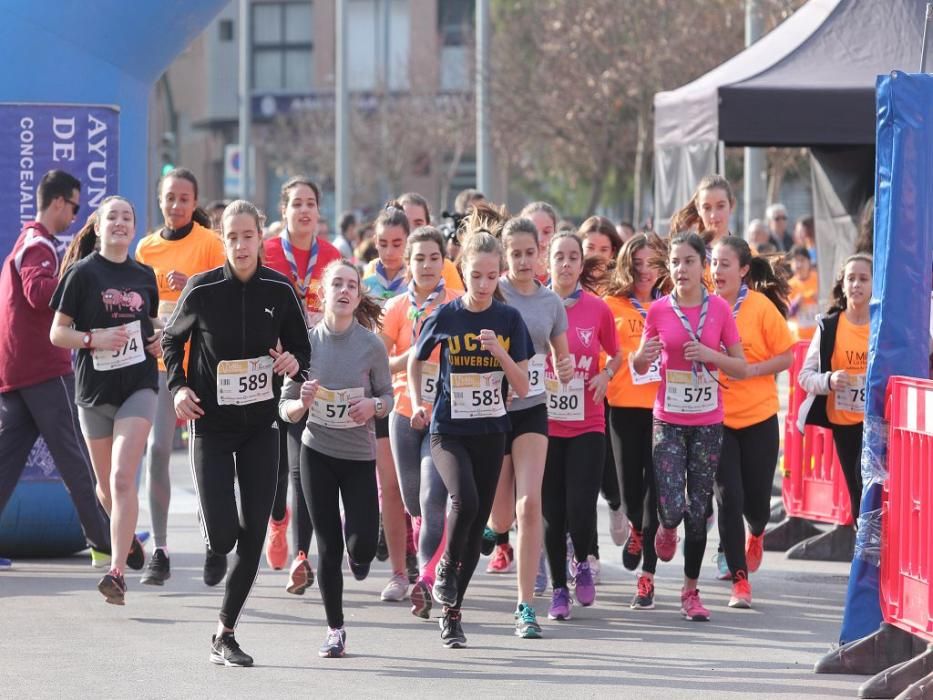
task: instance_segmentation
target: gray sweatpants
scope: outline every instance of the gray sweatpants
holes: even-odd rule
[[[97,499],[95,488],[96,483],[84,440],[81,434],[75,402],[75,381],[73,373],[31,386],[0,394],[0,513],[7,504],[25,467],[28,455],[39,435],[43,438],[75,506],[86,539],[91,546],[100,551],[110,554],[109,519]]]

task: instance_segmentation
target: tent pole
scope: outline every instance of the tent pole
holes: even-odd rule
[[[928,44],[930,37],[929,31],[930,26],[933,21],[933,2],[927,2],[926,7],[926,15],[923,34],[921,51],[920,68],[920,73],[927,73],[929,52],[928,51]]]
[[[745,148],[744,153],[744,168],[743,225],[742,236],[746,230],[751,220],[764,216],[765,203],[765,196],[767,181],[767,162],[766,151],[761,148]],[[750,46],[760,38],[763,32],[763,23],[758,0],[745,0],[745,41],[746,47]]]

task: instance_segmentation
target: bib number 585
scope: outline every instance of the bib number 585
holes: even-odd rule
[[[473,390],[471,396],[471,404],[473,407],[486,406],[492,406],[500,403],[500,394],[498,388],[491,388],[493,389]]]

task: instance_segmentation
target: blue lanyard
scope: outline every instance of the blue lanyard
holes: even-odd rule
[[[377,261],[374,274],[383,290],[389,294],[384,296],[394,296],[398,291],[404,282],[405,272],[404,265],[399,271],[393,280],[389,281],[387,277],[387,271],[381,261]]]
[[[583,292],[582,285],[578,282],[573,292],[566,297],[561,299],[565,308],[572,306],[581,296]],[[554,290],[552,285],[549,281],[548,288]]]
[[[295,281],[300,296],[303,301],[307,301],[306,297],[311,283],[313,271],[317,261],[318,255],[318,242],[316,236],[312,245],[304,279],[303,282],[299,275],[297,264],[287,230],[283,230],[280,234],[281,243],[284,255],[288,263]]]
[[[747,296],[749,291],[749,289],[747,285],[743,283],[738,294],[736,301],[733,307],[733,318],[737,318],[741,307]]]

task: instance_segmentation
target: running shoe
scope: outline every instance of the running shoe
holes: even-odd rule
[[[725,555],[723,551],[717,551],[714,555],[714,561],[717,568],[717,572],[716,576],[717,580],[726,581],[732,579],[732,574]]]
[[[137,536],[134,536],[130,551],[126,560],[126,566],[131,569],[136,570],[142,570],[145,564],[145,555],[142,542]]]
[[[209,549],[207,549],[205,557],[203,572],[203,578],[205,585],[212,587],[218,585],[223,579],[227,571],[227,558],[225,554],[216,553]]]
[[[359,564],[355,562],[350,558],[349,553],[347,553],[347,560],[348,566],[355,579],[359,581],[365,580],[368,576],[371,568],[371,563]]]
[[[404,600],[408,591],[408,578],[406,574],[402,573],[394,573],[381,593],[381,600],[387,602],[399,602]]]
[[[676,528],[665,528],[663,525],[658,528],[655,538],[655,548],[657,556],[661,561],[668,562],[672,560],[676,552],[676,547],[678,539]]]
[[[710,613],[703,605],[701,601],[698,588],[691,590],[683,590],[681,594],[681,614],[685,619],[693,621],[708,621],[710,617]]]
[[[654,600],[654,589],[653,578],[643,574],[637,577],[636,591],[629,608],[636,610],[645,610],[654,609],[655,605]]]
[[[111,554],[107,553],[91,548],[90,551],[92,568],[99,569],[109,569],[111,564],[112,559]]]
[[[100,593],[104,596],[107,603],[121,606],[125,604],[125,600],[126,584],[123,576],[117,569],[112,569],[102,577],[97,586]]]
[[[567,588],[555,588],[552,593],[552,599],[548,613],[548,618],[552,620],[571,620],[571,615],[572,601]]]
[[[496,546],[495,551],[487,567],[486,572],[493,574],[503,574],[512,572],[514,568],[514,553],[511,544],[505,543]]]
[[[594,555],[588,555],[587,560],[589,564],[592,578],[594,585],[598,585],[600,582],[601,565],[598,556]]]
[[[540,626],[537,621],[535,609],[530,605],[526,603],[520,603],[517,608],[514,614],[515,620],[515,635],[527,639],[540,639],[542,636],[542,631]]]
[[[575,586],[575,598],[582,606],[587,607],[593,604],[595,600],[596,590],[591,567],[589,562],[576,562],[576,574],[574,582]]]
[[[643,536],[642,531],[632,526],[630,529],[622,554],[622,562],[624,567],[628,570],[632,571],[636,570],[641,560],[643,549]]]
[[[12,560],[4,557],[0,557],[0,570],[11,569],[13,564]]]
[[[266,548],[266,556],[267,562],[273,570],[281,570],[286,566],[289,556],[289,551],[287,539],[287,530],[290,519],[290,511],[286,507],[285,516],[281,521],[276,521],[270,517],[269,526],[269,531]]]
[[[320,648],[318,653],[321,658],[339,658],[344,656],[346,651],[346,631],[342,628],[337,629],[329,628],[324,643]]]
[[[546,562],[546,558],[543,550],[539,558],[539,565],[534,586],[534,595],[539,596],[543,594],[547,590],[548,580],[548,576]]]
[[[291,594],[299,595],[303,595],[307,589],[313,585],[314,579],[314,574],[306,555],[304,551],[299,551],[292,563],[289,573],[289,581],[286,587],[286,591]]]
[[[379,527],[379,532],[376,551],[376,559],[381,562],[386,561],[389,557],[388,547],[383,526],[382,516],[380,512]]]
[[[745,571],[738,571],[732,586],[732,593],[728,604],[729,608],[748,609],[752,607],[751,587]]]
[[[465,648],[467,641],[461,623],[461,614],[459,610],[451,609],[445,609],[443,616],[439,619],[439,624],[441,631],[441,639],[445,648]]]
[[[408,583],[413,584],[419,579],[420,572],[416,553],[406,553],[406,571]]]
[[[495,550],[497,533],[492,529],[486,525],[481,542],[481,552],[483,556],[489,556]]]
[[[145,571],[140,580],[141,584],[161,586],[171,577],[170,564],[170,559],[166,555],[162,548],[156,548],[151,556]]]
[[[610,525],[610,533],[613,543],[618,546],[623,546],[626,542],[628,535],[629,522],[620,508],[614,510],[610,509],[609,513]]]
[[[456,605],[458,596],[457,577],[457,572],[454,564],[442,558],[437,565],[435,573],[436,576],[432,591],[434,600],[443,605],[447,606]]]
[[[759,569],[762,561],[763,553],[763,544],[764,534],[756,536],[749,534],[747,539],[746,548],[746,561],[749,573],[754,573]]]
[[[411,608],[412,615],[425,619],[430,619],[430,612],[433,605],[430,588],[423,579],[419,579],[412,588],[410,596]]]
[[[219,636],[213,635],[209,659],[211,663],[232,667],[248,667],[253,665],[253,658],[244,652],[242,650],[236,640],[233,632],[226,632]]]

